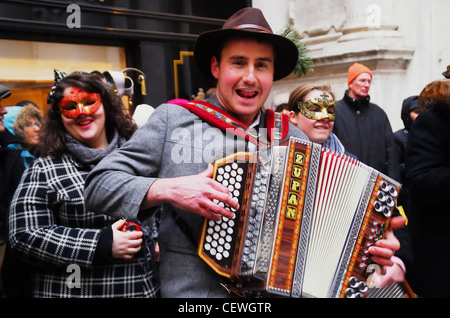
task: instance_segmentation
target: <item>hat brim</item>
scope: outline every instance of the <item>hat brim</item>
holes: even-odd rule
[[[5,85],[0,85],[0,100],[3,99],[8,98],[11,94],[11,92],[8,87],[4,86]]]
[[[287,76],[293,71],[298,59],[298,50],[294,43],[288,39],[282,36],[274,34],[259,32],[251,32],[242,30],[230,29],[220,29],[222,30],[209,31],[202,33],[196,40],[194,51],[194,57],[200,71],[207,76],[212,76],[211,71],[211,59],[216,53],[222,43],[229,38],[234,37],[242,36],[265,40],[272,44],[275,56],[274,73],[274,81],[281,79]]]

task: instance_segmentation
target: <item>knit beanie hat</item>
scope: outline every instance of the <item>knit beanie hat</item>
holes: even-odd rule
[[[364,65],[363,65],[359,63],[354,63],[353,65],[349,67],[348,72],[348,84],[349,84],[357,77],[362,73],[369,73],[372,79],[372,73],[370,69]]]

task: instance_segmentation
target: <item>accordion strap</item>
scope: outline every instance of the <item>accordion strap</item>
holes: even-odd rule
[[[289,131],[289,117],[285,114],[280,113],[274,111],[270,109],[266,109],[266,123],[268,130],[268,134],[271,141],[273,142],[274,139],[283,140],[287,135]]]
[[[281,140],[286,137],[289,129],[289,120],[287,115],[275,112],[269,109],[266,110],[266,128],[267,126],[269,141],[261,137],[254,129],[250,128],[225,112],[221,109],[209,103],[197,100],[184,103],[177,103],[177,105],[184,107],[209,123],[223,130],[230,131],[237,135],[241,136],[258,146],[263,145],[267,147],[276,140]]]

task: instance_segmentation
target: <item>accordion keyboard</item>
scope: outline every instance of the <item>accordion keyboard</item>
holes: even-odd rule
[[[218,221],[209,220],[205,238],[204,249],[214,258],[219,262],[230,257],[232,250],[232,244],[235,240],[236,233],[235,224],[235,216],[232,220],[225,217]],[[229,191],[233,198],[239,199],[243,190],[242,180],[245,178],[243,167],[234,162],[221,167],[217,171],[216,180],[228,188]],[[228,210],[235,212],[237,211],[230,208],[222,202],[215,200],[214,202]]]
[[[228,188],[230,195],[239,202],[239,208],[235,210],[226,205],[222,202],[215,200],[215,203],[235,213],[232,219],[222,217],[220,221],[205,220],[201,242],[199,246],[199,255],[203,259],[218,273],[226,277],[230,277],[236,274],[236,260],[241,251],[240,247],[243,239],[242,226],[242,222],[247,223],[247,213],[251,198],[249,198],[249,190],[253,185],[253,180],[249,176],[253,175],[255,166],[248,153],[238,153],[225,158],[215,163],[213,180],[214,179]]]
[[[260,233],[263,221],[264,211],[265,209],[270,178],[270,165],[259,164],[254,174],[254,182],[252,190],[251,199],[243,243],[240,265],[239,276],[244,276],[254,274],[255,263],[256,265],[258,243],[260,239]]]

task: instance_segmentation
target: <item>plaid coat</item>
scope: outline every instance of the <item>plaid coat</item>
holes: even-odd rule
[[[159,284],[152,256],[150,240],[145,235],[141,251],[131,260],[113,259],[111,249],[112,236],[110,226],[115,220],[109,216],[86,211],[84,201],[84,181],[90,169],[78,162],[70,155],[64,155],[59,158],[49,157],[37,158],[31,167],[26,169],[12,201],[10,213],[10,241],[13,250],[17,251],[23,259],[32,264],[31,268],[33,281],[33,297],[155,297],[159,295]]]

